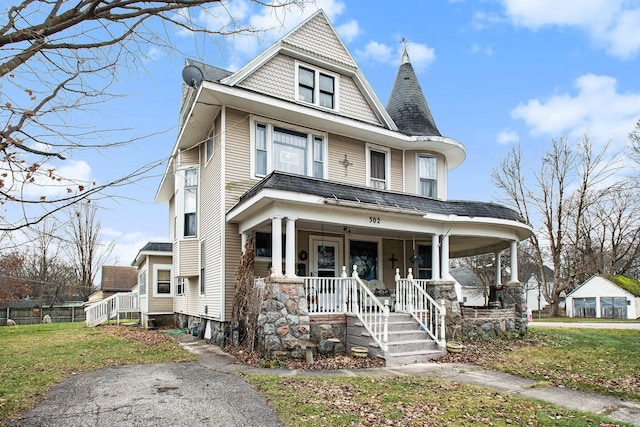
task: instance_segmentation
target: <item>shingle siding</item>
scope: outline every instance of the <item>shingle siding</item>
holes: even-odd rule
[[[283,43],[296,47],[312,54],[315,56],[319,56],[344,66],[355,68],[357,65],[351,56],[335,33],[330,25],[322,15],[317,15],[306,24],[284,38]]]

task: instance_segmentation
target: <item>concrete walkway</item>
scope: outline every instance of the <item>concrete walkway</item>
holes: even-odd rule
[[[316,371],[258,368],[238,363],[234,357],[223,352],[220,348],[186,334],[181,334],[174,337],[182,347],[195,354],[200,363],[212,370],[227,373],[259,373],[284,376],[404,376],[410,375],[435,377],[462,383],[474,384],[501,392],[540,400],[567,408],[605,415],[615,420],[629,423],[640,427],[640,403],[558,387],[534,387],[536,381],[530,380],[499,372],[486,370],[475,365],[443,363],[424,363],[407,365],[391,368],[351,369]]]

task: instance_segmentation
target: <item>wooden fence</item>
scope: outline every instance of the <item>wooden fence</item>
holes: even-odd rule
[[[20,308],[12,308],[4,307],[0,308],[0,326],[6,326],[7,319],[11,319],[18,325],[39,324],[46,315],[50,316],[53,323],[72,322],[81,322],[85,321],[85,316],[84,307],[80,306],[76,307],[50,307]]]

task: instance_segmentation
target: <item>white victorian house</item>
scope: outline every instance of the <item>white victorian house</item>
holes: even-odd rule
[[[320,10],[235,73],[190,60],[186,64],[178,136],[155,200],[168,205],[172,256],[172,308],[181,326],[213,331],[212,338],[221,343],[227,334],[240,258],[247,241],[255,242],[255,276],[280,285],[294,322],[284,329],[276,325],[280,340],[293,349],[298,338],[315,338],[315,324],[342,325],[350,315],[362,316],[370,307],[387,307],[399,313],[418,310],[415,293],[402,286],[402,280],[425,284],[451,283],[449,259],[510,250],[510,283],[517,285],[517,244],[531,235],[532,230],[514,210],[488,202],[448,200],[448,173],[463,163],[466,153],[463,143],[441,134],[430,111],[406,50],[402,56],[393,89],[385,108],[324,13]],[[337,338],[348,347],[353,344],[338,326]],[[445,312],[423,307],[423,316]],[[436,293],[437,304],[446,296]],[[298,286],[292,294],[286,286]]]

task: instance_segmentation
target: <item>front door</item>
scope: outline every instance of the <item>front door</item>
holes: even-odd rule
[[[342,255],[341,246],[342,248],[341,239],[333,238],[319,238],[312,238],[310,266],[311,276],[320,277],[340,277],[341,271]]]

